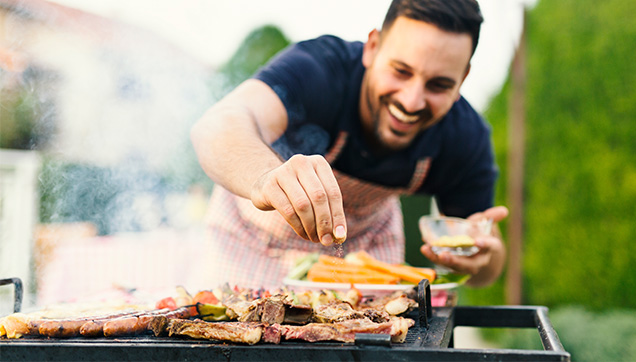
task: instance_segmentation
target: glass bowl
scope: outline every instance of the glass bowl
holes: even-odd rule
[[[492,223],[492,219],[483,219],[479,221],[474,221],[455,217],[433,216],[422,216],[419,221],[419,227],[424,242],[430,245],[433,252],[437,254],[445,251],[454,255],[467,256],[473,255],[479,251],[478,247],[474,245],[476,236],[490,234]]]

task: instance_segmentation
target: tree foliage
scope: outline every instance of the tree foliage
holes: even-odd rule
[[[50,140],[55,127],[56,117],[54,102],[54,88],[51,84],[54,79],[52,74],[36,67],[30,67],[20,74],[11,74],[0,68],[0,148],[26,150],[42,150]]]
[[[241,44],[239,48],[227,63],[221,67],[220,72],[224,74],[227,78],[228,87],[233,88],[252,75],[273,56],[281,50],[288,46],[290,42],[277,26],[267,25],[258,28],[252,31]]]
[[[636,249],[633,245],[636,235],[633,223],[636,200],[636,122],[632,119],[636,113],[636,65],[631,44],[636,44],[636,3],[627,1],[560,0],[556,1],[542,1],[529,13],[527,26],[526,139],[524,206],[524,297],[526,303],[546,305],[580,304],[593,308],[636,306]],[[493,125],[499,163],[505,180],[506,127],[508,87],[504,88],[494,100],[486,116]],[[503,188],[499,188],[499,197],[505,205]]]

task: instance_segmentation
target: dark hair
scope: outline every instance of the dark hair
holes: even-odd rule
[[[467,33],[471,36],[473,46],[472,51],[473,55],[477,46],[480,32],[480,27],[483,20],[479,5],[476,0],[393,0],[386,14],[382,27],[382,31],[387,31],[399,16],[404,16],[412,19],[426,22],[434,25],[443,30],[456,33]]]

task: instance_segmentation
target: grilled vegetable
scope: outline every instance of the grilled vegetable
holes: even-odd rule
[[[432,282],[435,278],[435,271],[432,269],[427,273],[422,272],[421,268],[416,268],[404,265],[391,264],[380,261],[376,259],[364,251],[355,252],[355,257],[363,263],[367,267],[396,276],[403,280],[416,284],[420,281],[425,278]]]
[[[177,307],[175,300],[171,297],[167,297],[157,302],[156,307],[158,309],[166,309],[175,310]]]
[[[311,253],[297,260],[295,265],[288,275],[289,278],[299,280],[305,277],[312,265],[318,261],[319,255],[318,253]]]
[[[183,286],[177,286],[176,288],[176,292],[177,296],[174,299],[176,303],[177,307],[180,307],[193,304],[192,298],[191,296]]]
[[[206,321],[225,321],[230,319],[226,314],[226,307],[222,305],[218,304],[211,304],[197,303],[196,308],[199,314],[200,318]]]
[[[192,303],[194,304],[198,303],[207,304],[218,304],[219,302],[218,298],[217,298],[213,292],[208,290],[204,290],[197,293],[192,299]]]

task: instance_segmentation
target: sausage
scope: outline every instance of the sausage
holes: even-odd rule
[[[80,334],[80,329],[83,324],[87,322],[86,320],[79,320],[56,320],[46,321],[40,324],[38,330],[41,335],[49,337],[60,338],[66,338],[75,337]]]
[[[85,337],[96,337],[103,336],[110,337],[139,334],[148,330],[148,326],[153,317],[159,315],[164,315],[170,318],[188,318],[190,314],[188,308],[180,308],[173,311],[166,309],[139,312],[139,311],[115,314],[105,316],[89,317],[85,317],[73,319],[49,320],[43,319],[29,322],[29,330],[32,330],[34,334],[38,333],[43,336],[57,338],[71,338],[81,335]]]
[[[33,320],[29,321],[28,326],[29,335],[38,335],[39,333],[39,328],[41,324],[47,321],[48,320],[42,319],[36,319],[38,320]]]
[[[144,312],[135,311],[133,312],[117,313],[103,316],[85,317],[69,319],[46,320],[46,319],[35,321],[29,324],[30,328],[34,328],[37,326],[39,335],[56,338],[67,338],[76,337],[81,334],[81,329],[85,324],[90,323],[87,327],[89,328],[90,336],[98,336],[101,332],[97,331],[100,323],[115,318],[119,318],[124,316],[137,315]]]
[[[142,330],[139,324],[139,317],[121,317],[123,318],[118,318],[107,321],[103,326],[103,333],[105,337],[110,337],[127,335],[140,333]]]
[[[103,332],[104,336],[109,337],[140,334],[148,330],[149,324],[152,319],[157,316],[165,316],[169,318],[175,318],[178,316],[185,315],[189,316],[189,312],[187,308],[180,308],[173,311],[166,311],[165,309],[144,313],[139,315],[121,318],[118,318],[106,321],[103,325]]]
[[[115,319],[126,317],[137,317],[155,313],[165,313],[169,310],[165,309],[160,310],[141,312],[133,312],[125,314],[99,319],[94,319],[85,323],[80,329],[80,334],[85,337],[97,337],[104,336],[104,325],[108,322]],[[112,333],[112,327],[111,330]]]
[[[96,337],[103,336],[103,325],[109,320],[105,319],[103,320],[95,320],[89,321],[83,324],[80,329],[80,334],[85,337]]]

